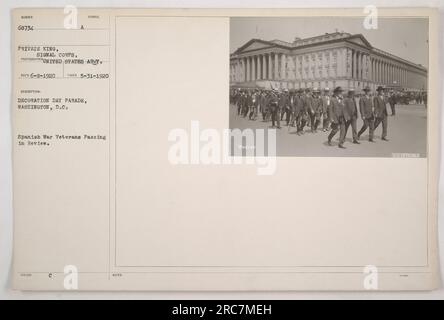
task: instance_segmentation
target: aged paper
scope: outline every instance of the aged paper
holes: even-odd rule
[[[402,49],[396,54],[374,46],[360,30],[365,14],[360,10],[191,10],[51,8],[29,9],[13,10],[13,55],[14,219],[14,288],[24,290],[431,290],[438,286],[436,225],[437,219],[437,185],[438,135],[437,70],[426,65],[437,58],[437,13],[430,9],[379,9],[380,26],[390,25],[394,34],[402,23],[421,30],[425,44],[417,47],[418,63],[401,56],[411,49]],[[388,112],[374,115],[374,145],[368,131],[355,140],[352,119],[334,108],[364,99],[367,91],[371,101],[383,101],[388,111],[392,95],[398,99],[394,117]],[[333,30],[320,40],[315,29],[310,37],[296,37],[303,32],[294,25],[316,21],[333,26],[340,20],[349,20],[351,30]],[[226,140],[228,129],[254,129],[251,140]],[[320,93],[333,104],[312,111]],[[355,120],[358,131],[366,120],[359,109]],[[286,39],[262,39],[276,30]],[[389,32],[380,44],[395,42],[396,36]],[[295,41],[285,38],[293,23]],[[346,125],[350,128],[342,141],[341,135]],[[249,154],[252,140],[256,154]],[[259,153],[262,141],[267,153]],[[357,94],[347,98],[349,90]],[[304,101],[298,110],[299,97]]]

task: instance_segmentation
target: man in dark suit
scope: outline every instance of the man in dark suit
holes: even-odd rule
[[[354,145],[355,144],[359,144],[358,140],[357,127],[357,120],[358,114],[356,102],[355,97],[355,90],[351,88],[348,92],[348,96],[344,99],[344,103],[346,111],[349,116],[349,120],[346,121],[345,130],[345,135],[346,135],[349,127],[351,126],[352,130],[352,136]]]
[[[322,101],[320,97],[320,90],[316,88],[313,91],[313,96],[312,103],[315,116],[315,118],[312,130],[316,133],[319,125],[321,121],[321,117],[323,112],[323,106]]]
[[[305,125],[306,121],[305,114],[303,96],[303,90],[299,89],[293,100],[292,107],[293,113],[293,117],[292,124],[293,126],[296,122],[297,134],[299,135],[303,134],[303,129]]]
[[[288,89],[284,89],[280,96],[279,101],[279,111],[281,116],[280,119],[282,121],[285,113],[287,125],[288,125],[290,118],[289,120],[290,98],[288,93]]]
[[[237,114],[240,115],[241,115],[243,106],[244,104],[245,94],[242,90],[241,92],[240,90],[237,102]]]
[[[243,105],[242,115],[244,118],[247,117],[249,109],[253,106],[253,102],[252,93],[248,90],[245,96],[245,97]]]
[[[277,91],[273,89],[273,91],[271,94],[269,101],[269,109],[271,113],[272,123],[272,127],[275,128],[280,129],[280,123],[279,104],[279,98],[278,93]]]
[[[301,99],[300,98],[297,90],[292,90],[290,96],[290,120],[288,124],[288,130],[290,130],[290,127],[294,127],[296,126],[298,127],[297,123],[298,123],[297,119],[299,112],[298,108],[300,107],[300,103],[297,102]]]
[[[322,110],[323,126],[323,130],[324,132],[328,131],[330,123],[329,124],[330,114],[329,116],[330,102],[331,98],[329,94],[329,88],[325,88],[324,91],[324,93],[321,98],[322,102]]]
[[[252,106],[250,107],[249,120],[256,120],[257,116],[258,109],[260,104],[259,91],[257,88],[252,95]]]
[[[391,108],[391,116],[395,116],[396,112],[395,107],[397,102],[397,98],[395,92],[393,91],[391,91],[388,100],[389,103]]]
[[[387,116],[388,116],[386,104],[387,100],[384,94],[384,89],[381,85],[377,89],[377,96],[373,98],[374,104],[375,121],[374,130],[378,127],[381,122],[382,124],[382,131],[381,140],[386,141],[388,141],[387,137],[386,139],[387,133],[388,121]]]
[[[364,88],[364,95],[359,100],[359,106],[361,117],[363,121],[363,125],[358,133],[358,140],[362,134],[369,128],[369,141],[374,142],[373,138],[374,130],[374,113],[373,100],[369,94],[371,89],[368,86]]]
[[[338,131],[340,131],[339,145],[338,146],[339,148],[346,149],[343,145],[345,141],[345,136],[346,122],[350,120],[350,116],[349,116],[345,107],[342,95],[343,91],[341,87],[336,87],[334,90],[332,99],[331,100],[331,118],[330,116],[331,126],[332,130],[328,136],[328,145],[332,145],[331,141]]]
[[[262,117],[264,122],[267,121],[267,117],[269,112],[268,105],[268,95],[267,91],[263,91],[261,97],[261,109]]]
[[[310,124],[311,132],[314,133],[315,117],[315,112],[313,102],[313,97],[310,88],[306,88],[305,93],[306,93],[303,99],[304,103],[304,108],[305,112],[308,117],[307,121],[310,121]]]

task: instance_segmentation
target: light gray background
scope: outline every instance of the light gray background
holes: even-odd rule
[[[374,1],[363,0],[345,0],[341,1],[313,0],[309,3],[305,1],[263,0],[248,0],[241,3],[234,0],[214,0],[210,3],[204,0],[148,1],[76,0],[67,1],[43,0],[36,1],[2,0],[0,4],[0,68],[2,75],[0,86],[0,211],[0,299],[129,299],[278,299],[420,299],[444,299],[444,288],[431,292],[401,292],[397,293],[367,292],[258,292],[251,293],[245,292],[182,292],[110,293],[92,293],[70,292],[46,293],[17,292],[10,289],[10,279],[12,252],[12,226],[13,222],[12,203],[11,118],[10,108],[11,104],[11,49],[10,10],[15,7],[51,7],[69,5],[96,7],[168,7],[182,8],[187,7],[235,8],[268,7],[282,8],[297,7],[363,7],[370,4],[379,7],[439,7],[441,23],[440,34],[444,34],[444,0],[427,1],[409,0]],[[444,219],[442,206],[444,197],[444,185],[440,178],[439,220],[441,272],[444,275]],[[440,46],[440,61],[444,60],[442,39]],[[442,63],[440,69],[441,79],[444,72]],[[438,67],[438,62],[434,62],[431,67]],[[441,98],[441,106],[443,101],[444,94]],[[441,121],[444,119],[441,113]]]

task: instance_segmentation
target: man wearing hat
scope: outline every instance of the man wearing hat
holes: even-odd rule
[[[388,101],[390,105],[391,109],[391,116],[395,116],[396,113],[395,106],[397,102],[397,97],[394,91],[392,89],[390,92],[390,97],[389,95]]]
[[[364,89],[364,95],[359,100],[359,106],[361,117],[363,121],[363,125],[358,133],[358,140],[362,134],[369,128],[369,141],[374,142],[373,138],[374,130],[374,112],[373,101],[370,95],[371,88],[367,85]]]
[[[251,92],[248,89],[247,91],[244,100],[243,106],[242,109],[242,116],[245,118],[248,114],[248,112],[250,108],[253,104],[253,100]]]
[[[252,97],[252,106],[250,107],[249,120],[256,120],[257,116],[257,111],[259,107],[260,98],[259,97],[259,93],[258,89],[255,89],[253,94]]]
[[[349,127],[351,126],[352,130],[352,135],[353,143],[355,144],[359,144],[358,140],[357,127],[357,120],[358,114],[356,102],[355,97],[355,90],[351,88],[348,92],[348,96],[344,99],[344,103],[346,111],[349,116],[349,120],[346,121],[345,131],[345,135],[346,135]]]
[[[282,128],[280,126],[279,106],[279,98],[277,92],[277,90],[273,89],[273,91],[270,96],[269,101],[269,108],[271,115],[272,122],[272,126],[273,128],[277,127],[278,129]],[[277,126],[274,125],[277,124]]]
[[[239,91],[237,102],[237,113],[239,117],[241,114],[242,109],[244,102],[244,93],[243,91]]]
[[[373,98],[374,105],[375,121],[374,128],[375,131],[381,122],[382,124],[382,131],[381,140],[386,141],[388,141],[387,137],[386,139],[388,126],[387,116],[388,116],[386,104],[387,102],[386,98],[384,95],[384,89],[381,85],[377,89],[377,96]]]
[[[284,89],[279,98],[279,106],[280,120],[282,121],[285,113],[286,117],[286,118],[287,126],[288,126],[290,114],[289,115],[290,103],[289,99],[288,90],[286,89]]]
[[[324,88],[322,98],[321,96],[322,104],[322,110],[323,126],[323,130],[324,132],[328,131],[328,130],[330,123],[330,114],[329,116],[330,108],[330,102],[331,98],[329,94],[329,88]]]
[[[303,98],[305,114],[306,114],[308,119],[306,120],[310,122],[311,131],[313,134],[314,130],[315,114],[313,103],[313,97],[311,92],[311,88],[306,88],[305,91],[305,95]],[[303,129],[305,127],[302,127],[302,131]]]
[[[345,133],[346,133],[345,129],[346,123],[350,118],[345,107],[342,95],[343,89],[339,86],[334,89],[333,96],[331,100],[331,126],[332,130],[328,136],[328,145],[332,145],[331,141],[338,131],[340,131],[339,143],[338,147],[344,149],[346,148],[343,145],[345,141]]]
[[[289,114],[290,116],[289,123],[287,123],[288,130],[290,130],[290,127],[295,125],[296,120],[296,101],[298,98],[297,90],[291,90],[290,95],[289,101],[290,109]]]
[[[261,111],[263,121],[265,122],[266,120],[268,109],[267,98],[267,94],[264,90],[260,96],[260,113]]]
[[[297,130],[297,134],[300,135],[302,130],[303,130],[303,125],[301,129],[301,127],[302,119],[304,111],[303,95],[303,91],[302,89],[298,89],[291,102],[291,120],[288,129],[290,129],[290,126],[296,126]],[[305,125],[305,122],[302,124]]]
[[[313,91],[313,98],[312,102],[314,111],[314,122],[312,130],[316,133],[321,120],[321,116],[323,112],[323,106],[322,101],[320,97],[320,90],[316,88]]]

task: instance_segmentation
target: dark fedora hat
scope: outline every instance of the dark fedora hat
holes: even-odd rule
[[[362,90],[365,91],[371,91],[371,88],[368,86],[367,86]]]
[[[376,90],[377,91],[381,91],[385,89],[383,86],[378,86]]]
[[[343,91],[342,87],[339,86],[335,88],[333,92],[335,93],[339,92],[343,92]]]

